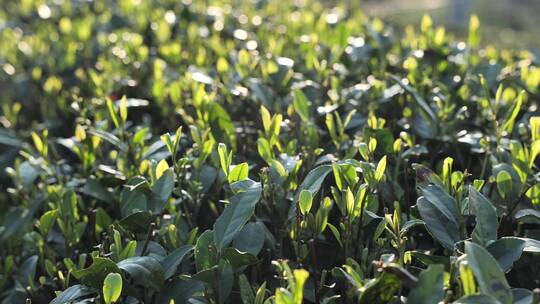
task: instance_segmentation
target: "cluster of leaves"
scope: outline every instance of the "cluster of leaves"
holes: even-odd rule
[[[418,30],[411,26],[399,31],[350,7],[325,7],[315,1],[229,1],[125,0],[55,1],[0,1],[0,125],[0,300],[4,303],[242,303],[246,304],[361,303],[538,303],[540,263],[540,71],[538,57],[530,51],[501,50],[480,44],[478,18],[472,17],[467,41],[459,41],[425,16]]]

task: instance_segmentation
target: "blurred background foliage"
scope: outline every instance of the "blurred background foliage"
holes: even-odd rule
[[[481,31],[485,41],[502,47],[525,48],[540,48],[540,1],[536,0],[393,0],[371,1],[367,0],[361,5],[367,15],[379,17],[386,21],[401,25],[405,25],[418,22],[423,14],[428,14],[434,19],[436,23],[445,27],[450,31],[457,34],[461,37],[466,37],[468,26],[468,19],[471,14],[477,14],[482,23]]]

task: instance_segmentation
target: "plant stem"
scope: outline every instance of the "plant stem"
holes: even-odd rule
[[[317,271],[317,267],[316,244],[316,240],[317,239],[313,238],[309,241],[310,253],[311,254],[312,272],[313,272],[312,277],[314,288],[315,299],[315,303],[318,304],[320,303],[319,290],[318,288],[319,286]]]
[[[363,218],[365,206],[366,201],[368,196],[371,195],[372,191],[370,190],[366,190],[366,192],[361,201],[360,206],[359,226],[359,230],[357,234],[357,238],[355,246],[355,253],[358,248],[358,244],[362,239],[363,241]]]
[[[405,194],[405,203],[406,209],[405,209],[408,222],[410,219],[410,201],[409,203],[410,195],[409,191],[408,172],[409,168],[408,159],[405,159],[404,166],[404,174]]]
[[[515,202],[506,215],[507,217],[511,217],[512,214],[516,208],[519,204],[520,201],[525,197],[527,192],[529,191],[532,186],[528,186],[522,193],[518,199]]]

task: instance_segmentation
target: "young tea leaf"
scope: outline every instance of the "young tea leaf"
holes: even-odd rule
[[[307,214],[310,211],[312,204],[313,197],[310,191],[304,189],[300,192],[299,199],[299,204],[300,210],[303,215]]]
[[[106,276],[103,285],[103,298],[106,304],[116,303],[120,297],[122,290],[122,285],[123,283],[121,274],[115,273],[111,273]]]
[[[386,154],[378,163],[376,168],[375,175],[375,179],[378,183],[379,182],[381,181],[385,171],[386,167]]]

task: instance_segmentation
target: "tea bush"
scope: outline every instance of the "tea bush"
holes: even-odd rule
[[[326,7],[314,1],[231,1],[117,0],[69,1],[0,1],[0,101],[1,105],[0,286],[2,303],[278,303],[538,303],[540,280],[540,162],[540,69],[537,55],[530,51],[500,50],[489,45],[489,37],[480,37],[478,17],[471,16],[467,41],[460,41],[424,16],[419,27],[400,29],[364,15],[358,7]]]

